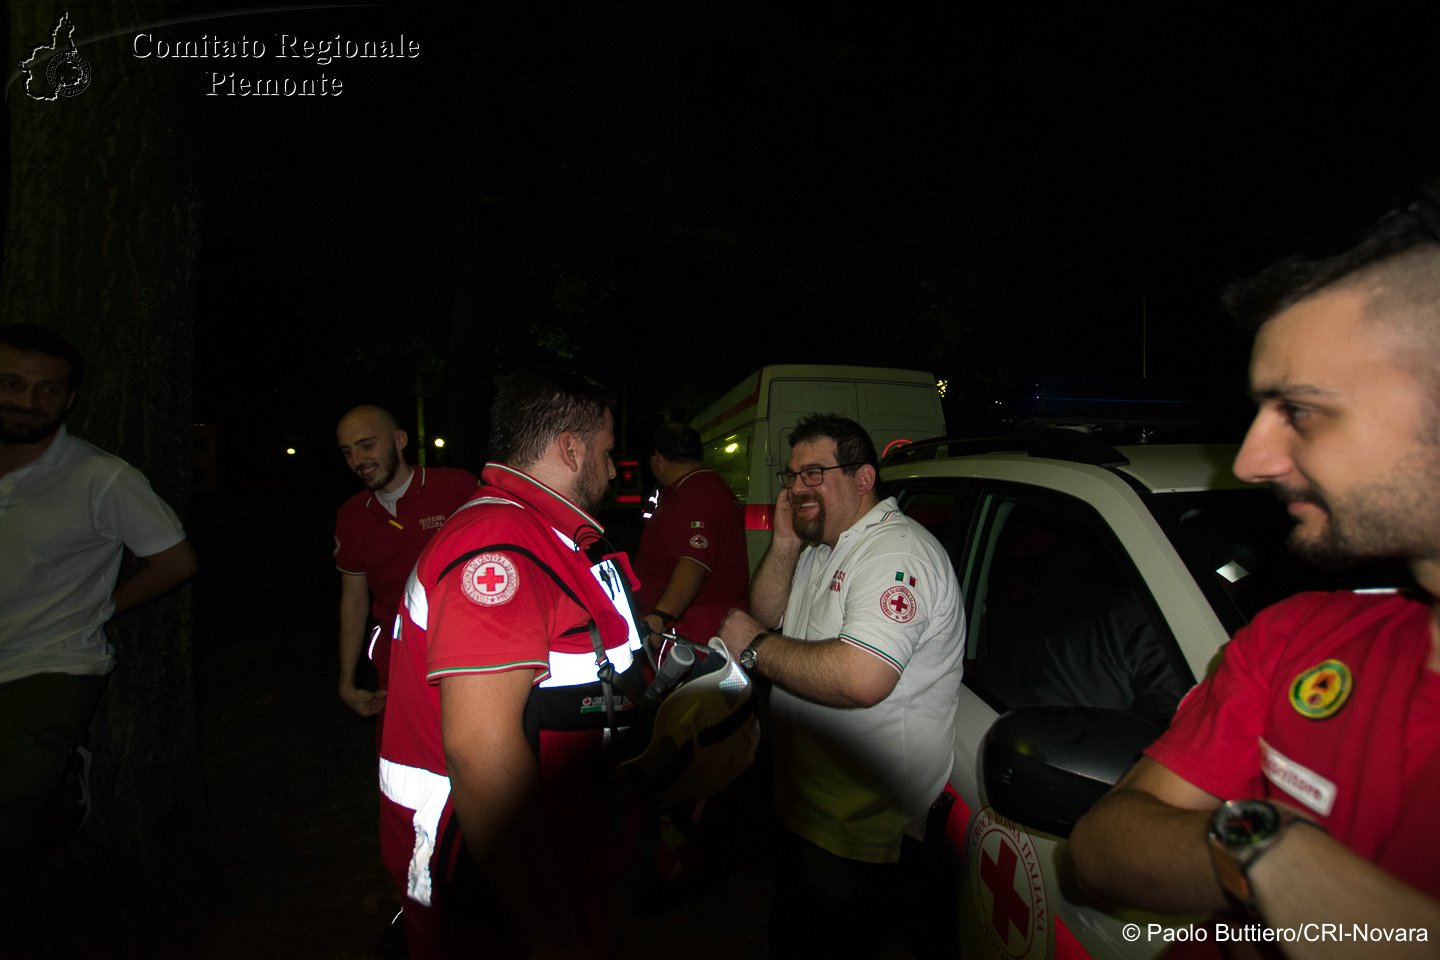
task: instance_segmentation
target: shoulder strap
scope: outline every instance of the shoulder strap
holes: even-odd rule
[[[483,553],[500,551],[519,554],[528,558],[533,562],[573,601],[579,606],[589,612],[588,608],[569,585],[546,563],[528,548],[512,543],[496,543],[469,550],[450,561],[435,578],[435,586],[454,568]]]

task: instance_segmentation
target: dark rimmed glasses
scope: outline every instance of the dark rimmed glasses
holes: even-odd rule
[[[787,489],[792,487],[798,476],[805,486],[812,487],[820,485],[823,481],[825,472],[829,470],[851,468],[863,465],[863,461],[824,467],[813,466],[804,468],[797,472],[786,470],[776,473],[782,486]]]

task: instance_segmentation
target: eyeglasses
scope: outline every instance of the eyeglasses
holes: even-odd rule
[[[787,489],[791,488],[798,476],[805,486],[813,487],[821,484],[824,479],[824,473],[829,470],[857,467],[863,465],[863,461],[824,467],[807,467],[797,472],[787,470],[778,472],[777,475],[783,487]]]

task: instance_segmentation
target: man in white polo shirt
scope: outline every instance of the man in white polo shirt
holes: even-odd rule
[[[63,423],[75,400],[83,369],[80,354],[60,334],[36,324],[0,325],[0,539],[6,559],[0,565],[0,803],[0,862],[8,862],[36,838],[33,826],[65,774],[66,766],[84,736],[116,658],[103,629],[109,619],[163,594],[192,576],[199,567],[178,518],[133,466],[69,434]],[[134,575],[117,584],[123,550],[127,547],[144,562]]]
[[[770,715],[776,770],[776,809],[788,833],[781,861],[771,922],[771,954],[864,955],[881,950],[889,937],[903,933],[923,956],[933,952],[938,934],[923,918],[904,913],[901,892],[916,873],[929,813],[950,775],[964,651],[963,606],[952,564],[937,540],[876,492],[878,462],[873,442],[862,426],[844,417],[815,415],[801,420],[790,437],[792,451],[774,514],[772,542],[751,583],[749,615],[732,610],[719,635],[743,666],[772,680]]]

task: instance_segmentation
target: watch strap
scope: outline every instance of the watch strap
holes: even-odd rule
[[[753,670],[758,660],[758,649],[762,642],[770,635],[770,631],[762,631],[755,636],[745,648],[738,659],[742,667]]]
[[[1294,825],[1306,825],[1325,832],[1321,825],[1298,814],[1286,807],[1261,801],[1274,809],[1279,821],[1273,833],[1249,848],[1237,850],[1226,844],[1216,829],[1212,828],[1206,835],[1212,862],[1220,886],[1231,899],[1244,907],[1253,909],[1255,905],[1254,893],[1250,881],[1250,872],[1263,856],[1276,846]]]

